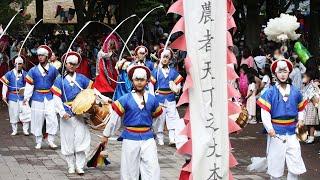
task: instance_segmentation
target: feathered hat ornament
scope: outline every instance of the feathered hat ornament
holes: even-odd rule
[[[274,18],[275,19],[270,19],[268,23],[267,22],[267,26],[264,30],[264,32],[267,36],[267,39],[272,41],[279,42],[285,42],[289,40],[297,40],[300,36],[302,34],[297,34],[295,31],[299,28],[300,24],[301,23],[297,22],[297,18],[294,16],[287,14],[281,14],[280,17]]]

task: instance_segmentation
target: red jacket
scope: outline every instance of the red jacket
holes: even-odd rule
[[[96,77],[94,85],[95,88],[102,93],[107,93],[114,92],[117,84],[113,81],[117,81],[117,76],[118,76],[117,72],[115,68],[115,63],[111,61],[109,60],[111,59],[104,60],[102,57],[99,61],[98,67],[98,71],[99,73]],[[107,71],[107,75],[106,73]]]

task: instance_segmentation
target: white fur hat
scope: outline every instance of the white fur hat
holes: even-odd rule
[[[62,56],[61,60],[66,62],[67,63],[78,64],[80,63],[82,59],[80,54],[74,51],[69,51],[71,52],[66,53]]]
[[[15,59],[14,63],[16,64],[20,64],[24,62],[24,60],[21,56],[17,56]]]
[[[166,49],[164,49],[161,54],[161,58],[163,58],[165,56],[170,56],[170,59],[172,55],[170,50]]]
[[[284,69],[290,72],[291,72],[293,68],[293,64],[288,60],[284,59],[280,59],[282,60],[277,60],[272,63],[270,68],[271,68],[272,73],[274,73],[274,74],[278,72],[279,70],[283,70]]]
[[[42,45],[38,47],[37,50],[37,55],[43,55],[48,57],[49,59],[51,57],[52,53],[52,51],[50,47],[46,45]]]
[[[135,69],[133,74],[132,79],[147,79],[147,73],[145,69],[141,68],[136,68],[138,69]]]
[[[79,61],[77,56],[75,55],[69,55],[66,60],[66,63],[78,64]]]

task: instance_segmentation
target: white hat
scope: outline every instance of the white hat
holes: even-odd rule
[[[21,56],[17,56],[15,59],[14,63],[16,64],[20,64],[24,62],[23,58]]]
[[[69,55],[66,60],[66,63],[78,64],[78,60],[79,61],[77,56],[75,55]]]
[[[64,54],[61,59],[63,59],[61,60],[67,62],[65,63],[79,64],[82,59],[80,54],[76,52],[72,51],[69,52]]]
[[[145,66],[137,65],[131,65],[133,66],[129,66],[127,70],[128,76],[130,80],[137,79],[137,78],[140,79],[144,79],[149,80],[151,75],[150,69]]]
[[[43,48],[38,48],[37,51],[37,55],[41,55],[48,56],[49,53],[47,49]]]
[[[145,48],[139,48],[137,52],[143,54],[147,53],[146,52]]]
[[[164,49],[161,54],[161,58],[162,58],[167,55],[168,57],[169,55],[171,59],[172,54],[170,50],[166,49]]]
[[[132,79],[147,79],[147,73],[145,69],[141,68],[136,68],[138,69],[135,69],[133,74]]]

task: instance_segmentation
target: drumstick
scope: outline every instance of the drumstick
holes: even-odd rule
[[[286,139],[284,139],[280,137],[277,135],[275,137],[282,141],[284,143],[286,143]]]
[[[159,103],[160,106],[164,108],[167,108],[167,106],[163,105],[165,104]]]

